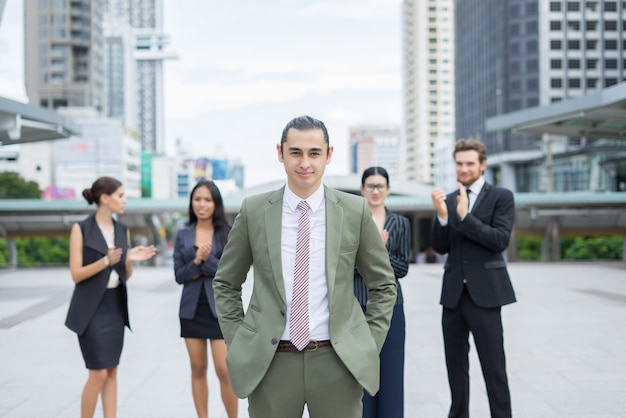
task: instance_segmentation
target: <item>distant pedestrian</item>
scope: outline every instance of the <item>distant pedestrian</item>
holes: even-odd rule
[[[181,329],[181,335],[184,339],[190,359],[192,391],[195,407],[199,418],[207,418],[209,391],[207,379],[207,338],[210,342],[211,350],[215,370],[220,383],[221,397],[229,418],[237,417],[238,399],[231,387],[226,362],[227,348],[218,322],[212,282],[230,230],[226,217],[222,197],[219,190],[213,181],[200,180],[191,191],[187,225],[177,232],[174,250],[174,269],[176,282],[183,285],[179,313]]]
[[[404,418],[404,375],[405,341],[406,336],[405,317],[403,305],[404,301],[399,279],[406,276],[409,268],[410,248],[410,224],[407,218],[391,211],[384,204],[390,192],[389,176],[387,170],[382,167],[369,167],[363,172],[360,189],[362,194],[366,199],[383,243],[387,249],[396,280],[397,290],[397,297],[389,330],[380,354],[380,387],[378,392],[373,396],[364,391],[363,398],[363,418]],[[365,312],[368,300],[368,292],[367,287],[359,271],[355,267],[355,277],[354,282],[355,294],[362,308]]]
[[[97,400],[101,396],[104,417],[115,417],[117,405],[117,370],[123,345],[125,325],[130,328],[127,301],[127,282],[133,271],[133,261],[146,261],[156,254],[155,246],[130,248],[130,234],[127,227],[113,218],[115,214],[122,214],[127,202],[123,185],[116,179],[109,177],[99,177],[90,188],[84,189],[83,195],[89,204],[96,203],[96,212],[71,227],[69,261],[71,276],[75,284],[66,320],[66,327],[77,333],[81,350],[89,375],[81,396],[81,418],[90,418],[94,416]]]
[[[509,190],[487,184],[483,176],[487,161],[485,145],[475,140],[460,140],[455,144],[454,155],[459,189],[447,195],[440,189],[433,190],[432,199],[436,212],[432,233],[432,245],[434,250],[441,254],[449,253],[444,268],[443,282],[440,302],[443,306],[442,319],[445,353],[451,396],[450,418],[467,418],[469,414],[469,333],[472,333],[486,385],[492,418],[511,418],[511,403],[505,361],[501,315],[501,306],[515,302],[515,295],[502,254],[508,246],[514,221],[515,208],[513,194]]]

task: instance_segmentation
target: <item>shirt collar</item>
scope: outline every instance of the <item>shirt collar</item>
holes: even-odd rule
[[[482,176],[472,184],[468,189],[472,191],[475,195],[478,195],[483,187],[485,183],[485,180],[483,176]]]
[[[304,200],[308,203],[310,208],[312,212],[315,212],[321,205],[324,199],[324,188],[322,184],[314,193],[307,198],[303,199],[298,196],[292,191],[287,184],[285,187],[283,198],[287,203],[290,209],[295,212],[300,201]]]

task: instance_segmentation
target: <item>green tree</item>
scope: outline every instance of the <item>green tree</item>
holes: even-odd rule
[[[571,240],[568,246],[562,249],[564,260],[618,260],[622,259],[623,245],[623,237],[619,236],[599,237],[577,237]]]
[[[14,172],[0,172],[0,199],[12,199],[41,198],[42,192],[39,188],[37,183],[33,181],[27,181]]]

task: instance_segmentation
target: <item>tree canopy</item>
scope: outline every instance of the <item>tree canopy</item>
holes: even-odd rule
[[[23,179],[18,173],[12,172],[0,172],[0,199],[18,199],[41,198],[42,192],[36,182]]]

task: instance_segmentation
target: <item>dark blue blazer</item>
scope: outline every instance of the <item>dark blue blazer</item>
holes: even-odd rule
[[[75,285],[74,291],[70,303],[65,324],[68,328],[80,335],[82,335],[90,322],[106,291],[111,270],[115,269],[119,276],[123,294],[125,325],[130,328],[127,301],[126,274],[125,263],[128,246],[127,229],[126,225],[114,220],[114,234],[115,246],[122,249],[122,259],[113,266],[109,266],[95,275]],[[95,220],[95,214],[92,214],[82,221],[78,222],[83,236],[83,266],[96,262],[108,254],[108,246]]]
[[[196,255],[195,240],[196,235],[195,230],[196,224],[194,223],[179,230],[176,235],[174,251],[174,262],[175,278],[176,282],[184,286],[182,291],[179,314],[180,318],[189,319],[194,318],[201,290],[203,287],[206,294],[213,315],[217,318],[214,296],[213,286],[212,282],[218,267],[219,260],[223,251],[224,243],[220,243],[216,238],[217,234],[213,234],[212,249],[208,259],[199,265],[195,265],[193,261]]]
[[[436,215],[433,225],[432,236],[432,246],[435,251],[441,254],[449,253],[445,264],[440,304],[447,308],[456,308],[461,297],[465,280],[469,295],[477,306],[484,308],[492,308],[515,302],[516,298],[507,270],[503,253],[508,246],[514,222],[515,205],[512,192],[504,188],[493,186],[485,183],[477,198],[471,211],[462,222],[456,213],[458,190],[447,195],[446,202],[448,210],[448,224],[442,227]]]
[[[390,263],[396,277],[397,291],[397,297],[396,304],[403,304],[403,295],[400,284],[399,279],[405,277],[408,273],[410,258],[410,246],[411,242],[410,233],[410,226],[409,219],[386,208],[386,216],[383,228],[388,231],[389,237],[386,245],[389,255]],[[354,279],[355,295],[362,306],[366,306],[368,295],[367,287],[361,275],[355,265],[355,275]]]

